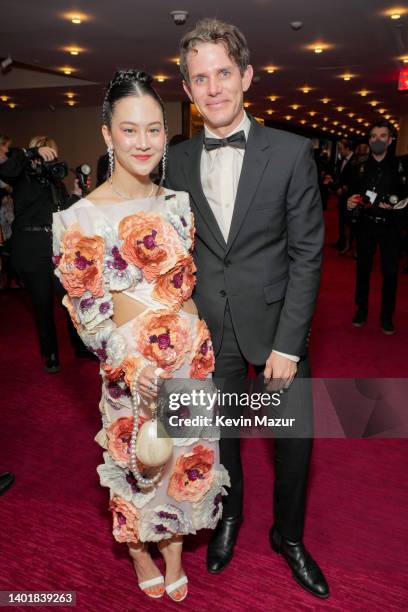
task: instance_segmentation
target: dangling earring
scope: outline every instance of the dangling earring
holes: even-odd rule
[[[112,176],[114,169],[114,153],[113,149],[111,145],[109,145],[107,151],[108,151],[109,161],[109,178],[110,182],[112,180]]]
[[[166,141],[163,154],[162,161],[162,171],[161,175],[160,184],[163,184],[165,180],[166,176],[167,156],[167,141]]]

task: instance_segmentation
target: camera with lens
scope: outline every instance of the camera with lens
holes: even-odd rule
[[[70,169],[75,175],[78,182],[78,185],[81,190],[83,197],[88,194],[89,190],[88,189],[88,183],[91,172],[91,167],[86,163],[78,166],[74,169]]]
[[[36,177],[43,182],[50,182],[57,183],[62,181],[68,176],[68,167],[65,162],[56,160],[47,162],[40,156],[37,149],[29,149],[28,160],[27,173]]]

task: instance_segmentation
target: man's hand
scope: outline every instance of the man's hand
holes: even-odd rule
[[[272,351],[266,362],[264,374],[265,383],[269,383],[266,387],[268,391],[277,391],[288,388],[292,382],[297,372],[297,363],[294,361],[288,358],[278,354]]]
[[[39,147],[38,149],[38,153],[42,158],[43,160],[47,162],[52,161],[57,158],[57,153],[53,148],[44,146],[45,147]]]
[[[357,205],[361,203],[361,195],[357,194],[353,194],[347,201],[347,209],[350,210],[354,209]]]

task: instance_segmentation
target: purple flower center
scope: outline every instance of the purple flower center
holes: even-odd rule
[[[62,257],[60,253],[59,255],[55,256],[52,257],[53,264],[56,268],[59,265],[61,258]]]
[[[101,346],[101,348],[96,349],[92,349],[94,353],[98,356],[101,361],[106,361],[107,359],[107,353],[106,349],[107,343],[106,341],[102,341]]]
[[[207,355],[208,351],[208,347],[207,340],[202,344],[200,351],[204,356]]]
[[[75,252],[76,257],[74,263],[75,267],[80,270],[85,270],[87,266],[91,266],[93,264],[93,260],[88,260],[83,256],[81,255],[80,251]]]
[[[85,298],[80,301],[80,309],[83,311],[89,310],[93,305],[95,301],[93,297],[88,297],[90,298]]]
[[[167,532],[168,531],[166,527],[162,524],[157,524],[159,525],[155,525],[155,528],[156,532],[161,533]]]
[[[138,244],[144,243],[142,244],[149,250],[155,249],[156,245],[155,238],[157,234],[157,231],[153,229],[151,233],[152,234],[146,235],[143,239],[143,241],[137,241],[137,245]]]
[[[117,512],[117,516],[118,524],[122,526],[122,525],[126,524],[126,518],[121,512]]]
[[[178,518],[176,514],[174,514],[167,512],[163,511],[159,511],[157,514],[159,518],[164,519],[178,520]]]
[[[119,251],[118,247],[114,246],[111,251],[112,254],[114,258],[113,264],[113,268],[120,270],[126,269],[128,265],[127,263],[122,257],[119,252]]]
[[[165,350],[169,348],[174,348],[172,344],[171,346],[170,334],[168,330],[167,333],[160,334],[159,336],[155,335],[153,335],[149,337],[150,343],[158,343],[159,347],[161,350]]]
[[[123,395],[125,395],[125,393],[121,388],[116,382],[109,382],[108,387],[108,391],[110,396],[114,399],[118,399]]]
[[[109,310],[110,306],[109,302],[104,302],[100,304],[99,309],[100,313],[102,314],[106,314]]]
[[[186,471],[187,476],[190,481],[194,481],[198,479],[202,479],[204,477],[203,476],[197,468],[193,468]]]
[[[175,288],[175,289],[179,289],[182,287],[183,283],[183,272],[178,272],[180,273],[177,273],[173,276],[172,283]]]
[[[221,493],[218,493],[214,499],[213,504],[214,502],[214,508],[212,514],[212,516],[215,516],[218,512],[219,508],[219,504],[220,506],[222,500],[222,496]]]
[[[182,215],[180,218],[181,220],[181,224],[182,222],[183,227],[187,227],[187,223],[184,217]]]

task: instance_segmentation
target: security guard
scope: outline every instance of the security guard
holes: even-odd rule
[[[362,327],[366,322],[368,311],[370,278],[374,255],[378,244],[380,250],[381,268],[383,278],[380,320],[383,333],[390,336],[395,333],[393,318],[396,300],[399,250],[399,224],[405,211],[392,210],[396,203],[406,196],[406,187],[400,165],[396,157],[388,151],[392,141],[392,127],[385,121],[380,121],[372,126],[369,132],[369,144],[371,152],[367,161],[358,167],[352,187],[352,195],[347,202],[347,207],[356,226],[357,238],[357,268],[355,298],[357,309],[352,322],[355,327]]]

